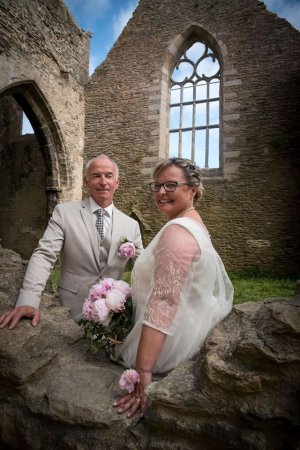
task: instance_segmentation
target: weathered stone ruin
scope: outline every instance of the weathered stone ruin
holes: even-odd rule
[[[0,203],[3,218],[0,224],[0,236],[4,247],[14,249],[28,259],[44,231],[49,215],[58,201],[78,199],[82,196],[82,158],[84,139],[84,83],[88,80],[89,34],[79,29],[62,1],[5,1],[0,1],[0,184],[1,188]],[[36,135],[21,136],[22,120],[22,111],[24,110],[31,123]]]
[[[27,450],[107,450],[143,449],[218,450],[230,449],[239,450],[298,450],[300,441],[300,414],[299,391],[300,356],[300,296],[293,299],[270,299],[258,304],[249,302],[235,307],[232,312],[208,337],[198,359],[182,364],[166,377],[151,384],[147,390],[151,403],[144,420],[128,419],[117,414],[111,404],[120,393],[116,385],[123,368],[109,362],[105,357],[91,355],[82,340],[82,330],[70,318],[67,310],[59,306],[54,295],[49,292],[44,297],[41,323],[34,329],[26,319],[13,330],[1,329],[0,357],[0,442],[14,449]],[[0,250],[0,274],[6,281],[0,291],[1,309],[14,304],[16,292],[15,277],[20,280],[24,269],[21,258],[12,251]]]
[[[221,64],[221,165],[219,172],[206,170],[204,179],[205,197],[199,208],[215,244],[227,268],[236,269],[255,267],[278,273],[298,273],[300,267],[299,178],[300,62],[300,33],[285,20],[266,10],[264,3],[256,0],[205,1],[185,0],[140,0],[132,18],[103,63],[98,67],[85,86],[86,119],[85,124],[85,155],[87,159],[97,153],[100,147],[118,159],[123,180],[116,200],[127,212],[141,211],[141,221],[151,225],[151,232],[144,235],[147,240],[162,226],[163,219],[157,215],[146,184],[151,179],[151,171],[158,158],[168,155],[169,86],[171,73],[178,58],[189,45],[196,40],[203,41],[218,54]]]

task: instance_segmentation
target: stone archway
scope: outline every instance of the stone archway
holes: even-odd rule
[[[66,167],[66,155],[63,140],[52,110],[35,82],[27,81],[12,85],[0,92],[0,119],[2,132],[0,138],[0,180],[1,186],[0,205],[3,219],[0,224],[1,246],[15,250],[25,258],[29,258],[44,230],[49,216],[58,200],[60,191],[68,186],[69,182]],[[22,136],[21,131],[23,110],[27,116],[35,133]]]

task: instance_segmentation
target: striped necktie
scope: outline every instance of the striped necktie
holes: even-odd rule
[[[96,228],[101,239],[105,238],[104,237],[104,210],[101,208],[95,211],[97,217],[96,222]]]

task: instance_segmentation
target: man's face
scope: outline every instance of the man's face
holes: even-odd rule
[[[117,178],[116,167],[113,162],[108,159],[109,158],[101,157],[94,160],[90,166],[87,173],[86,178],[86,183],[89,190],[91,196],[98,205],[104,208],[108,206],[112,203],[114,194],[118,188],[119,184],[119,179]]]

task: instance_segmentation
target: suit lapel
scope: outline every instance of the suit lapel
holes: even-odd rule
[[[82,204],[81,213],[82,218],[88,233],[91,244],[95,258],[96,261],[100,272],[100,256],[99,251],[98,240],[97,231],[94,223],[89,200],[85,200]]]
[[[113,209],[112,226],[112,230],[111,243],[108,256],[108,261],[107,265],[110,266],[114,258],[117,254],[118,248],[120,244],[120,242],[122,231],[120,216],[120,213],[118,209],[114,207]]]

